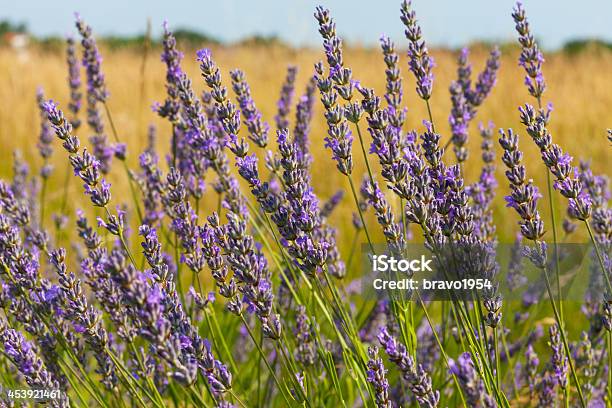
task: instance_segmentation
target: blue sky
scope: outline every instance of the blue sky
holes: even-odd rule
[[[188,27],[207,33],[222,40],[231,41],[255,34],[276,35],[295,45],[315,45],[319,43],[313,12],[315,6],[321,4],[331,9],[341,35],[349,41],[372,45],[383,32],[398,40],[403,36],[402,26],[399,20],[399,0],[380,0],[376,1],[358,0],[199,0],[62,0],[58,1],[20,0],[0,8],[0,19],[7,18],[15,22],[25,22],[31,31],[38,35],[63,35],[71,31],[73,11],[79,11],[98,34],[135,34],[143,32],[148,16],[152,19],[155,35],[160,33],[162,20],[167,19],[172,27]],[[503,41],[514,39],[513,25],[510,14],[514,2],[510,0],[412,0],[428,42],[433,45],[459,46],[477,40]],[[556,48],[568,40],[578,38],[598,38],[612,41],[612,0],[524,0],[533,29],[545,48]]]

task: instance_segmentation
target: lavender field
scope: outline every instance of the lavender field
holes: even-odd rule
[[[139,51],[109,48],[81,16],[75,15],[74,37],[67,38],[60,51],[38,47],[26,56],[0,48],[0,97],[10,103],[0,109],[0,298],[0,406],[209,407],[612,407],[612,218],[608,177],[612,130],[610,79],[612,52],[593,48],[574,55],[558,52],[546,56],[536,40],[539,31],[520,2],[507,11],[507,24],[516,28],[514,45],[476,45],[456,52],[430,48],[417,16],[419,6],[403,1],[393,22],[405,30],[405,38],[381,37],[378,50],[345,45],[329,9],[313,9],[312,30],[320,33],[322,48],[297,50],[273,45],[212,46],[195,50],[176,41],[172,22],[164,23],[162,43]],[[416,250],[433,265],[432,280],[470,282],[469,290],[441,289],[433,295],[422,287],[403,290],[373,288],[369,278],[380,255],[413,260]]]

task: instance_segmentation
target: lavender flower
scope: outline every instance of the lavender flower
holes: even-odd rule
[[[53,127],[59,139],[63,141],[63,147],[70,153],[69,158],[75,174],[84,182],[85,194],[89,196],[90,200],[94,206],[106,208],[108,217],[106,221],[99,219],[102,225],[106,228],[113,234],[122,237],[124,230],[124,211],[118,211],[117,215],[111,214],[107,207],[111,198],[110,185],[101,176],[101,163],[84,149],[80,155],[78,154],[79,148],[79,139],[72,135],[72,126],[69,121],[65,118],[63,113],[51,99],[43,104],[49,120]]]
[[[538,400],[539,406],[544,407],[549,407],[555,405],[555,379],[549,372],[545,372],[542,378],[537,387],[538,395]]]
[[[498,47],[494,47],[490,54],[488,59],[487,59],[485,68],[478,76],[477,80],[474,85],[474,89],[466,92],[466,97],[472,108],[472,118],[475,114],[475,109],[482,104],[497,82],[497,73],[499,69],[501,53]]]
[[[262,117],[261,113],[257,108],[252,98],[250,88],[246,80],[245,74],[240,70],[233,70],[230,74],[232,81],[232,87],[234,91],[248,130],[250,134],[249,137],[255,144],[262,148],[266,147],[268,140],[269,125],[265,122],[262,122]]]
[[[368,368],[367,375],[367,379],[374,389],[375,394],[374,396],[377,408],[391,408],[392,406],[388,393],[389,387],[389,383],[386,377],[387,370],[385,369],[383,361],[378,356],[378,347],[368,347],[368,355],[369,359],[367,363]]]
[[[259,247],[255,245],[253,238],[246,234],[246,223],[238,216],[231,212],[227,214],[228,223],[225,227],[218,226],[215,233],[217,242],[227,253],[226,259],[230,268],[234,273],[239,289],[243,294],[249,311],[255,313],[261,322],[264,335],[274,340],[280,339],[281,333],[281,324],[279,315],[274,313],[272,309],[273,299],[272,287],[267,262]]]
[[[471,117],[470,110],[470,106],[466,98],[464,91],[460,82],[456,81],[451,84],[450,88],[452,108],[449,118],[449,123],[451,128],[452,140],[454,147],[454,151],[458,162],[461,163],[467,159],[467,148],[464,148],[468,138],[468,128]]]
[[[469,52],[467,48],[462,50],[458,59],[457,80],[452,82],[449,89],[450,90],[452,107],[449,119],[455,154],[459,163],[466,161],[468,152],[465,147],[468,137],[468,129],[470,121],[475,117],[478,108],[484,101],[491,91],[496,82],[496,78],[499,67],[499,59],[501,54],[496,46],[491,52],[490,56],[487,60],[485,69],[479,75],[473,89],[471,88],[472,84],[470,77],[471,73],[471,66],[468,62],[468,56]]]
[[[522,219],[519,223],[523,236],[528,239],[533,240],[538,240],[544,235],[544,225],[537,209],[537,201],[541,196],[536,186],[534,186],[531,180],[526,181],[526,171],[524,165],[521,164],[523,154],[518,148],[518,137],[510,128],[507,134],[500,128],[500,137],[499,142],[504,150],[502,160],[508,168],[505,173],[510,183],[511,194],[505,197],[508,206],[514,209]]]
[[[494,163],[495,155],[492,137],[494,124],[490,122],[487,128],[482,125],[479,126],[482,139],[481,147],[482,151],[482,157],[484,164],[478,182],[466,187],[466,191],[473,201],[472,207],[472,211],[474,215],[475,222],[474,226],[476,234],[481,240],[491,240],[494,238],[495,228],[493,221],[492,211],[490,207],[494,199],[497,182],[495,178],[495,171],[496,167]]]
[[[176,40],[173,34],[169,29],[168,23],[164,20],[163,27],[164,31],[162,43],[163,43],[163,51],[161,57],[162,62],[166,65],[166,87],[167,97],[162,105],[156,107],[157,112],[161,117],[166,118],[173,124],[179,124],[180,119],[179,116],[180,107],[178,91],[178,85],[183,74],[180,66],[183,55],[176,47]]]
[[[388,183],[388,187],[397,194],[400,198],[407,199],[410,194],[407,179],[408,168],[406,162],[402,160],[403,151],[403,147],[401,143],[401,129],[394,124],[393,114],[386,110],[380,109],[380,100],[374,93],[374,91],[360,86],[358,89],[364,98],[362,105],[363,110],[368,113],[368,131],[371,135],[373,140],[369,151],[376,154],[382,167],[381,173],[383,177]]]
[[[321,217],[328,218],[344,197],[344,190],[338,190],[328,201],[324,203],[321,209],[320,214]]]
[[[411,1],[403,0],[401,8],[401,20],[406,27],[405,34],[409,42],[408,47],[409,66],[416,79],[417,83],[416,91],[421,98],[427,101],[431,96],[434,78],[432,70],[435,65],[433,58],[429,54],[428,50],[422,38],[422,34],[421,29],[417,22],[415,11],[411,9],[412,6]]]
[[[592,204],[589,195],[583,191],[582,184],[579,179],[573,177],[574,170],[572,166],[572,157],[565,153],[559,145],[552,143],[552,136],[548,131],[546,126],[548,119],[547,115],[542,111],[536,113],[534,108],[531,105],[527,104],[520,108],[522,122],[526,127],[528,133],[540,149],[542,160],[556,180],[553,185],[555,189],[559,191],[569,201],[568,210],[572,217],[585,221],[590,218],[592,210]]]
[[[315,363],[317,354],[315,349],[316,345],[313,333],[313,327],[308,318],[305,307],[300,305],[297,309],[296,318],[296,325],[294,333],[297,341],[297,348],[295,354],[296,360],[307,367]]]
[[[380,39],[381,48],[383,53],[386,66],[385,75],[386,73],[386,88],[385,99],[388,105],[388,111],[391,124],[397,129],[401,129],[405,120],[406,114],[406,109],[401,107],[403,94],[402,83],[399,66],[399,57],[395,50],[395,45],[389,37],[383,35]]]
[[[221,78],[219,70],[212,59],[212,55],[209,49],[202,49],[197,52],[197,59],[200,64],[200,69],[203,77],[207,85],[211,88],[213,97],[217,104],[216,113],[221,121],[223,128],[229,139],[228,147],[237,157],[244,157],[248,151],[248,145],[244,139],[238,139],[238,135],[240,127],[240,114],[235,105],[230,102],[227,96],[227,89],[221,85]]]
[[[41,169],[40,174],[43,179],[47,179],[50,175],[53,169],[52,165],[47,163],[53,152],[51,145],[53,141],[53,135],[50,128],[49,123],[44,106],[44,102],[45,100],[42,88],[39,88],[37,92],[37,101],[40,112],[40,129],[39,140],[37,144],[40,155],[43,159],[44,163]]]
[[[205,259],[221,295],[226,298],[231,300],[237,308],[233,310],[241,310],[240,300],[236,298],[238,290],[234,277],[229,278],[229,270],[222,255],[222,248],[217,244],[216,237],[216,226],[205,224],[200,230],[200,237],[202,241],[202,251]]]
[[[328,127],[328,135],[325,139],[325,147],[329,148],[332,152],[332,157],[337,163],[338,170],[343,174],[349,176],[352,172],[353,167],[352,154],[352,148],[353,138],[346,119],[343,110],[337,101],[337,95],[333,90],[332,80],[329,78],[325,78],[323,65],[320,63],[315,66],[317,74],[316,79],[319,90],[321,94],[321,100],[326,110],[325,115]]]
[[[315,77],[312,77],[309,81],[304,94],[300,98],[296,106],[294,133],[294,138],[308,162],[310,162],[309,151],[309,142],[308,138],[310,130],[310,123],[312,119],[315,99],[316,83]]]
[[[466,402],[469,406],[476,407],[482,406],[485,407],[496,407],[497,405],[495,401],[486,391],[484,384],[473,363],[470,353],[466,352],[458,356],[457,360],[449,360],[450,372],[455,375],[460,384],[466,398]]]
[[[467,95],[467,94],[471,88],[472,82],[471,78],[472,72],[472,66],[469,62],[469,48],[465,47],[461,49],[461,50],[457,59],[457,81],[461,87],[462,91]]]
[[[533,345],[529,344],[525,353],[525,358],[526,360],[524,368],[527,382],[530,391],[530,395],[533,395],[536,387],[538,375],[539,358],[533,349]]]
[[[102,58],[100,54],[95,40],[92,35],[91,27],[86,24],[77,13],[76,18],[76,25],[82,37],[83,55],[82,63],[85,68],[87,81],[87,122],[94,133],[90,138],[93,148],[93,152],[100,164],[100,169],[105,175],[110,170],[110,166],[114,151],[108,142],[107,137],[104,131],[104,124],[98,106],[99,103],[105,103],[108,97],[108,93],[105,82],[105,78],[101,68]]]
[[[95,354],[98,364],[98,368],[97,372],[102,376],[102,382],[108,390],[116,390],[118,382],[115,372],[116,368],[110,356],[112,352],[111,349],[109,336],[101,321],[101,316],[99,311],[94,307],[89,305],[82,291],[80,282],[73,273],[68,274],[65,260],[66,252],[61,248],[50,253],[50,261],[55,268],[59,276],[60,287],[62,292],[62,300],[69,317],[74,324],[82,328],[85,340]]]
[[[106,87],[105,78],[101,68],[102,58],[100,54],[90,26],[86,24],[79,14],[75,14],[76,22],[76,26],[82,38],[81,43],[83,47],[83,66],[85,67],[87,79],[87,87],[88,93],[92,95],[97,102],[104,103],[107,99],[109,95]]]
[[[196,276],[204,267],[204,258],[198,241],[199,229],[197,222],[197,217],[186,197],[186,190],[185,185],[180,173],[175,169],[171,169],[166,180],[167,182],[166,187],[167,191],[164,200],[166,203],[167,212],[172,220],[172,229],[180,240],[182,251],[181,262],[185,263]],[[141,233],[149,235],[149,230],[141,227]]]
[[[551,360],[551,364],[556,381],[563,390],[568,386],[568,358],[565,354],[558,326],[556,324],[551,326],[549,330],[550,336],[550,346],[552,350]]]
[[[144,214],[143,223],[150,225],[154,225],[163,218],[164,213],[161,208],[161,199],[164,186],[161,171],[158,166],[158,157],[153,148],[147,150],[139,156],[139,165],[142,170],[140,174],[134,174],[132,175],[142,191],[144,208]]]
[[[275,118],[277,129],[285,129],[289,127],[288,114],[289,116],[295,85],[295,81],[297,73],[297,66],[289,66],[287,69],[287,74],[281,90],[280,98],[277,103],[278,111]]]
[[[178,86],[179,94],[186,123],[188,127],[187,137],[191,152],[195,157],[191,157],[188,164],[200,162],[206,165],[191,173],[201,173],[206,167],[210,167],[215,171],[219,178],[215,188],[218,193],[223,195],[223,206],[238,214],[247,214],[247,210],[242,196],[239,190],[237,181],[230,172],[227,156],[224,151],[226,129],[223,129],[224,133],[223,139],[217,138],[208,125],[202,110],[201,102],[196,98],[191,86],[191,81],[183,74]],[[201,68],[208,85],[213,89],[213,93],[219,105],[217,112],[226,124],[227,130],[238,131],[239,125],[239,114],[227,98],[227,91],[220,83],[220,75],[217,68],[212,61],[209,51],[203,49],[198,53],[201,61]],[[249,145],[242,139],[239,143],[236,137],[230,137],[230,144],[239,157],[245,156]],[[196,155],[202,154],[201,159]],[[223,116],[231,112],[230,116]]]
[[[379,223],[383,228],[383,232],[385,236],[389,249],[393,254],[398,255],[403,253],[405,243],[403,235],[402,236],[400,225],[396,224],[392,210],[380,188],[379,188],[377,182],[373,184],[368,184],[366,191],[366,195],[369,205],[374,209]]]
[[[329,10],[318,5],[315,12],[315,16],[319,25],[319,32],[323,38],[323,44],[327,61],[329,66],[329,71],[330,89],[335,90],[337,94],[345,100],[350,102],[353,96],[353,91],[355,83],[352,79],[352,72],[350,68],[344,67],[342,45],[342,41],[337,35],[334,22],[331,17]]]
[[[82,101],[82,94],[80,90],[81,84],[80,66],[75,47],[75,39],[70,35],[66,40],[67,46],[67,53],[66,60],[68,68],[68,83],[70,91],[70,101],[68,106],[73,116],[71,122],[74,129],[79,129],[81,122],[78,117],[81,107]]]
[[[420,364],[418,365],[408,353],[404,345],[400,343],[390,335],[386,327],[381,329],[378,338],[391,362],[396,364],[401,373],[403,379],[408,382],[408,387],[415,396],[420,406],[430,408],[437,407],[440,397],[440,392],[432,390],[432,385],[430,377],[423,369]]]
[[[523,46],[519,60],[519,65],[524,68],[526,74],[525,79],[525,83],[531,95],[539,100],[546,89],[545,79],[542,73],[542,65],[544,58],[530,30],[529,24],[523,7],[521,2],[517,2],[512,14],[515,24],[516,31],[519,35],[519,43]]]
[[[39,388],[51,390],[59,389],[59,384],[53,380],[52,375],[47,369],[31,343],[25,339],[21,333],[13,329],[8,327],[6,320],[3,317],[0,321],[0,341],[3,345],[4,352],[7,357],[16,367],[20,373],[24,376],[27,383],[31,388]],[[58,400],[54,400],[50,405],[54,407],[67,407],[71,405],[65,396]]]
[[[596,375],[596,360],[597,350],[593,348],[593,345],[587,332],[582,332],[580,341],[577,346],[577,347],[573,353],[576,366],[581,370],[584,379],[581,385],[586,394],[587,398],[593,393],[593,381]]]

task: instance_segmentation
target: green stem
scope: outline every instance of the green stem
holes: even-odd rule
[[[355,231],[351,245],[351,247],[349,255],[347,262],[347,272],[351,273],[350,272],[356,248],[360,230],[355,230]]]
[[[497,327],[494,327],[493,330],[495,357],[496,376],[495,377],[497,382],[497,386],[500,390],[501,389],[501,385],[500,380],[501,382],[500,358],[500,354],[499,351],[498,340]]]
[[[134,267],[135,268],[137,268],[136,262],[132,256],[131,252],[125,240],[123,230],[120,230],[118,236],[123,247],[127,254],[130,261]],[[104,210],[106,211],[107,217],[111,217],[110,209],[109,211],[108,206],[103,206]]]
[[[450,372],[452,373],[451,366],[450,368],[449,360],[442,343],[439,338],[437,334],[436,328],[431,319],[428,312],[425,304],[417,289],[416,293],[420,304],[424,312],[425,317],[429,324],[437,344],[442,354],[445,363]],[[464,406],[467,406],[463,392],[457,378],[455,374],[451,374]]]
[[[568,359],[569,364],[573,379],[574,379],[580,400],[581,406],[585,408],[587,407],[580,384],[574,365],[573,359],[571,357],[571,352],[569,348],[564,328],[561,325],[559,312],[557,309],[550,283],[546,266],[545,265],[543,269],[545,280],[546,286],[557,324],[559,325],[559,329],[564,347],[565,352]],[[537,246],[537,243],[534,239],[534,242]]]
[[[39,224],[41,228],[42,230],[45,216],[45,209],[46,205],[45,201],[47,186],[48,182],[47,177],[43,177],[41,191],[41,196],[39,205],[40,207]],[[47,159],[45,159],[45,166],[47,163]]]
[[[605,267],[604,261],[599,248],[598,244],[595,239],[592,229],[588,222],[584,220],[585,225],[589,234],[590,239],[595,249],[598,260],[608,288],[608,290],[612,295],[612,284],[609,277]]]
[[[354,184],[351,176],[349,174],[348,178],[351,189],[358,212],[366,235],[371,252],[374,254],[375,252],[365,221],[362,211],[360,207],[359,202]]]
[[[433,119],[433,117],[430,104],[428,99],[425,100],[426,104],[428,113],[429,120],[431,124],[432,128],[432,130],[435,134],[435,127]]]
[[[119,372],[122,373],[120,377],[124,383],[128,388],[133,396],[143,405],[141,406],[146,406],[142,397],[137,391],[134,387],[132,382],[133,378],[123,365],[109,349],[105,349],[106,353],[111,359],[116,367],[119,368]],[[150,394],[144,388],[144,387],[137,382],[134,382],[147,396],[155,405],[161,408]]]
[[[164,406],[164,402],[157,388],[154,384],[151,378],[146,373],[146,368],[140,354],[136,348],[133,342],[130,342],[130,347],[132,352],[135,356],[144,376],[146,381],[153,393],[157,401],[157,405],[162,407]]]
[[[359,124],[355,123],[356,128],[362,152],[367,169],[368,175],[373,186],[374,184],[374,179],[372,171],[369,162],[366,150],[364,144],[362,135]]]
[[[238,371],[237,367],[232,354],[230,351],[225,339],[225,337],[220,327],[213,308],[212,306],[205,311],[205,315],[208,320],[210,315],[210,319],[217,333],[217,336],[227,358],[234,373],[237,373]]]
[[[562,293],[560,281],[559,259],[558,248],[558,237],[557,232],[555,211],[553,199],[554,201],[554,198],[552,189],[551,174],[546,168],[547,180],[547,190],[549,206],[549,210],[551,215],[551,221],[553,234],[554,254],[555,267],[556,281],[558,292],[559,313],[561,319],[564,325],[564,319],[562,299]]]
[[[612,332],[608,331],[607,334],[607,340],[608,348],[607,352],[608,356],[608,385],[607,389],[608,397],[608,401],[612,401],[612,369],[609,368],[612,367]]]
[[[284,399],[287,404],[287,407],[291,405],[283,387],[277,377],[274,371],[267,360],[265,355],[263,351],[256,340],[246,320],[241,313],[240,317],[251,339],[255,345],[258,351],[275,382]]]
[[[72,168],[69,163],[66,168],[63,186],[63,191],[61,207],[60,212],[60,217],[64,215],[66,211],[67,200],[68,192],[68,188],[71,177],[72,172]],[[60,244],[59,243],[59,226],[57,223],[55,226],[55,237],[56,245]]]
[[[53,330],[51,323],[47,319],[45,315],[41,313],[36,313],[36,309],[31,300],[25,293],[23,288],[19,285],[7,265],[2,261],[2,266],[13,286],[19,290],[21,296],[32,310],[40,317],[48,331],[55,337],[69,356],[79,370],[84,379],[82,379],[76,374],[75,378],[79,379],[89,393],[101,406],[108,407],[108,405],[103,402],[102,397],[96,389],[93,383],[89,377],[80,361],[74,354],[68,344],[61,330],[54,321]],[[71,366],[67,365],[73,373],[74,373]]]
[[[120,160],[122,163],[125,171],[133,201],[138,216],[139,222],[141,225],[143,221],[143,216],[140,208],[138,199],[133,184],[133,180],[130,174],[127,164],[126,160]],[[117,143],[121,143],[109,108],[107,103],[103,102],[104,107],[109,121],[114,138]]]

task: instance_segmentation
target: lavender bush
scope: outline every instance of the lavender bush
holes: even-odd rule
[[[153,111],[170,124],[169,146],[158,145],[153,127],[143,152],[129,151],[112,119],[102,59],[90,25],[76,15],[81,48],[73,38],[67,40],[68,101],[59,102],[39,89],[37,100],[41,119],[37,145],[42,164],[33,172],[16,154],[13,179],[0,181],[0,368],[3,390],[0,407],[20,404],[8,390],[31,389],[57,391],[40,399],[52,406],[342,407],[428,407],[609,406],[612,402],[612,298],[611,271],[612,223],[607,176],[593,174],[587,161],[578,163],[555,142],[547,126],[554,118],[545,98],[544,59],[520,2],[512,12],[521,50],[519,65],[524,69],[526,90],[536,103],[515,107],[524,129],[498,129],[501,161],[497,161],[494,123],[479,126],[480,154],[469,155],[470,124],[495,87],[501,51],[494,46],[482,71],[473,79],[468,48],[459,53],[456,79],[450,86],[449,130],[433,120],[431,109],[441,94],[435,92],[435,65],[411,2],[405,0],[398,9],[407,39],[397,45],[386,35],[380,38],[386,85],[382,96],[359,80],[343,58],[343,45],[330,11],[320,6],[313,12],[323,43],[324,62],[301,68],[311,78],[302,94],[296,87],[297,66],[288,67],[273,118],[265,118],[253,97],[245,73],[237,68],[225,74],[208,49],[184,56],[168,24],[164,23],[162,62],[166,69],[166,99],[153,104]],[[523,264],[535,266],[542,284],[526,292],[521,305],[502,297],[496,284],[475,298],[462,299],[452,293],[443,301],[424,300],[417,289],[407,298],[366,299],[355,295],[354,283],[361,273],[355,252],[360,239],[371,256],[377,252],[372,232],[380,230],[389,253],[401,256],[411,242],[422,242],[443,270],[495,279],[501,268],[493,256],[499,244],[492,209],[493,202],[506,200],[508,217],[515,213],[520,233],[512,249],[507,280],[512,290],[524,285]],[[584,319],[575,319],[561,293],[559,242],[578,228],[586,229],[592,249],[593,286],[603,287],[604,297],[584,299]],[[82,186],[91,206],[69,216],[64,192],[60,213],[47,214],[47,180],[64,175],[48,163],[54,154],[65,158],[67,175]],[[309,139],[323,139],[337,170],[347,178],[347,187],[330,197],[319,197],[312,184],[311,168],[331,164],[314,161]],[[429,112],[420,129],[407,129],[402,69],[415,77],[417,94]],[[333,211],[344,198],[354,205],[352,229],[345,231],[333,224]],[[106,179],[117,170],[128,181],[132,195],[124,201]],[[531,143],[541,152],[542,165],[526,167],[521,150]],[[484,164],[477,181],[465,180],[463,169],[478,155]],[[310,121],[318,112],[318,99],[327,128],[324,136],[311,131]],[[546,198],[528,174],[545,170],[548,180]],[[339,238],[353,235],[350,257],[340,256]],[[183,66],[198,65],[202,78],[188,78]],[[555,218],[554,203],[567,207],[567,220]],[[367,171],[360,186],[354,163],[362,161]],[[549,202],[551,218],[544,219],[538,205]],[[200,202],[216,203],[216,211],[204,214]],[[127,156],[138,156],[138,168],[128,168]],[[510,191],[503,199],[496,196],[498,185]],[[496,180],[496,167],[505,170],[505,179]],[[83,95],[86,101],[86,118],[80,118]],[[548,325],[548,338],[543,338],[543,324]],[[82,91],[81,64],[86,74]],[[194,89],[204,87],[201,98]]]

